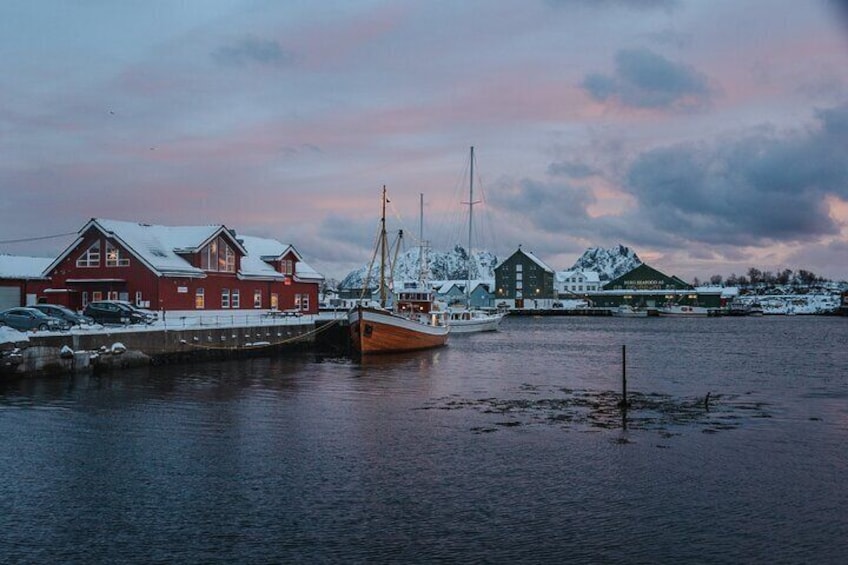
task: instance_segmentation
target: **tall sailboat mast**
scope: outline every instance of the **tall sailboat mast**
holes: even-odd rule
[[[473,188],[474,174],[474,146],[470,147],[470,163],[469,200],[468,204],[469,206],[468,243],[466,271],[467,269],[467,277],[465,294],[467,303],[470,305],[470,301],[471,287],[470,289],[471,279],[472,249],[473,221],[473,206],[480,202],[474,200],[474,192]]]
[[[387,299],[387,292],[385,276],[385,268],[387,261],[387,252],[386,211],[386,206],[387,198],[385,184],[382,193],[382,206],[381,223],[380,244],[381,252],[380,275],[380,301],[381,307],[386,307]]]

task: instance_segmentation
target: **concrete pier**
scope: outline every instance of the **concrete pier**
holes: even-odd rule
[[[108,370],[144,365],[233,358],[255,355],[268,355],[290,350],[300,350],[314,347],[316,337],[329,322],[304,321],[303,323],[234,327],[216,327],[173,329],[140,327],[137,331],[132,328],[105,328],[97,332],[30,334],[27,341],[15,344],[16,348],[7,347],[0,358],[0,376],[22,376]]]

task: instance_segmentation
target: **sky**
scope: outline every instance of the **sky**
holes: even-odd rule
[[[403,229],[407,246],[418,246],[420,232],[434,249],[445,250],[468,241],[469,147],[475,150],[472,247],[492,251],[503,260],[521,245],[558,271],[569,268],[588,247],[630,246],[649,265],[687,280],[758,270],[806,269],[835,280],[848,280],[848,9],[842,0],[515,0],[411,1],[185,0],[181,1],[13,0],[0,4],[0,254],[56,256],[91,217],[171,225],[223,224],[239,232],[292,243],[311,266],[337,280],[370,260],[378,227],[382,186],[389,190],[389,230]]]

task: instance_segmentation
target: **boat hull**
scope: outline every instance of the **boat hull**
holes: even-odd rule
[[[447,323],[451,334],[460,334],[493,331],[497,331],[504,314],[484,314],[476,313],[467,317],[461,316],[450,316]]]
[[[659,316],[676,317],[707,317],[709,314],[709,309],[704,307],[694,306],[675,306],[671,307],[659,308]]]
[[[409,319],[381,309],[366,307],[360,307],[353,310],[349,315],[350,335],[353,348],[362,355],[370,354],[391,353],[424,350],[444,346],[447,342],[449,327],[434,323],[425,324],[417,320]]]

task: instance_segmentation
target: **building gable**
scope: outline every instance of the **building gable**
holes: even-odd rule
[[[694,288],[676,277],[669,276],[643,263],[621,276],[605,285],[603,290],[688,290]]]

